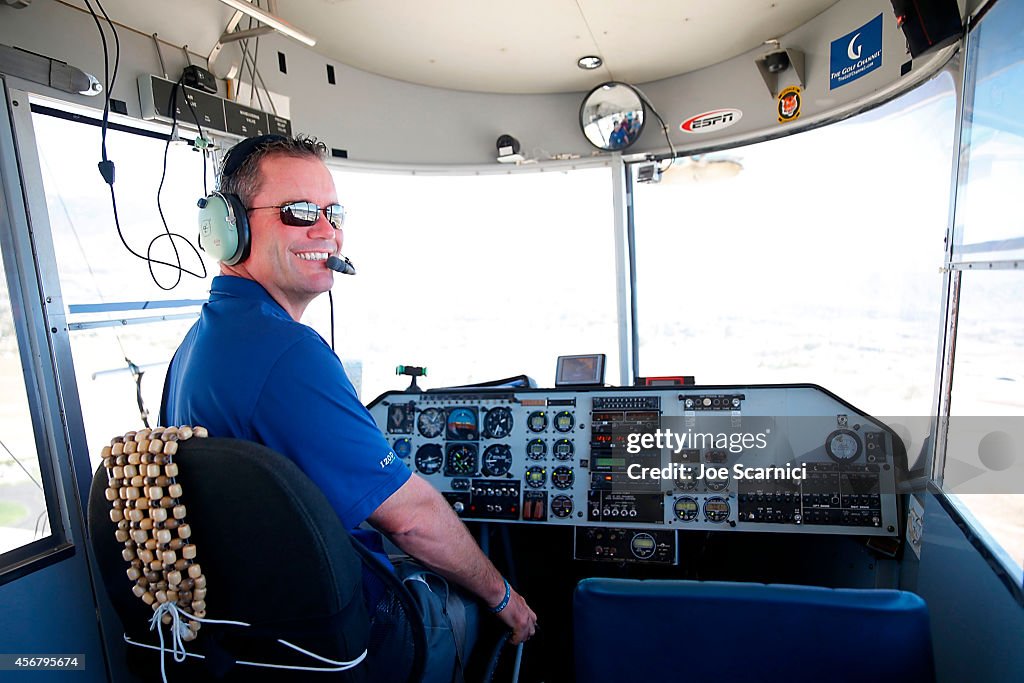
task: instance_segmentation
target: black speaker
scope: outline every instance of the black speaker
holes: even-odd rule
[[[904,32],[911,56],[915,58],[925,53],[951,45],[962,36],[963,26],[957,0],[891,0],[898,24]]]

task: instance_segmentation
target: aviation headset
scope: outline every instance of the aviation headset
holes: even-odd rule
[[[215,191],[198,201],[199,212],[198,217],[199,234],[198,241],[201,248],[216,259],[228,265],[236,265],[249,257],[251,243],[251,235],[246,208],[240,197],[234,194]],[[244,140],[233,147],[225,158],[221,174],[221,183],[240,169],[249,157],[269,144],[288,139],[280,135],[263,135]]]

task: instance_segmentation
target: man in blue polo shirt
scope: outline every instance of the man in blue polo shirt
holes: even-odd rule
[[[537,616],[491,563],[441,495],[396,456],[355,393],[336,354],[314,330],[298,322],[310,301],[332,287],[334,272],[326,266],[326,259],[341,252],[343,216],[332,177],[324,162],[325,145],[309,139],[265,136],[238,143],[224,158],[219,197],[236,212],[239,245],[230,255],[221,254],[221,275],[214,279],[209,300],[178,350],[169,369],[162,416],[163,424],[202,424],[215,436],[228,436],[260,442],[292,459],[322,490],[346,527],[352,529],[366,520],[423,565],[474,594],[513,630],[513,644],[533,636]]]

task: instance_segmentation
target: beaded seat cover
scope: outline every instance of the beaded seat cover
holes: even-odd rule
[[[125,546],[122,555],[128,564],[127,575],[134,582],[133,593],[156,612],[166,603],[172,603],[180,610],[201,619],[206,616],[207,581],[199,564],[196,546],[190,540],[193,531],[187,522],[182,487],[177,481],[178,466],[175,460],[179,441],[209,436],[205,427],[181,426],[138,430],[114,437],[101,453],[108,480],[105,497],[111,503],[110,518],[116,525],[115,538]],[[183,632],[182,640],[193,641],[201,626],[200,622],[189,620],[187,632]],[[164,613],[161,619],[164,624],[171,624],[171,615]]]

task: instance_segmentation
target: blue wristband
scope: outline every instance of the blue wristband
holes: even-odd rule
[[[505,594],[503,600],[495,607],[489,609],[492,614],[497,614],[504,610],[509,603],[511,594],[511,589],[507,580],[503,578],[505,589]]]

